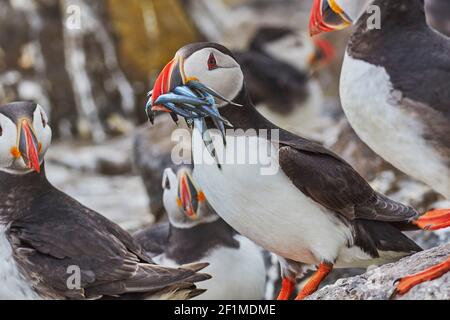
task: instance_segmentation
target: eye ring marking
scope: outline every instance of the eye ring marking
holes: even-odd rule
[[[211,71],[217,69],[218,69],[217,61],[215,56],[214,53],[211,53],[208,59],[208,67],[209,71]]]

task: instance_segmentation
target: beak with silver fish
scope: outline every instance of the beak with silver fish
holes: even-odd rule
[[[185,118],[187,124],[191,129],[194,125],[201,133],[206,147],[220,167],[216,152],[205,119],[210,117],[215,127],[220,131],[225,146],[226,143],[225,132],[225,126],[232,127],[231,123],[220,115],[219,109],[217,105],[217,101],[222,101],[237,106],[242,106],[227,99],[214,90],[206,86],[196,79],[189,79],[185,77],[182,68],[182,59],[176,56],[162,71],[156,80],[153,89],[148,96],[148,101],[146,107],[146,113],[151,123],[154,123],[155,112],[166,112],[170,114],[175,123],[178,123],[178,116]]]

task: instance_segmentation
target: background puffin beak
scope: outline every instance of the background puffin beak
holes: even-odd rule
[[[152,91],[151,102],[152,100],[151,111],[173,112],[171,110],[160,104],[156,103],[160,96],[170,92],[174,88],[183,84],[180,67],[181,67],[179,57],[176,57],[168,63],[163,69],[157,78]]]
[[[314,39],[315,48],[315,52],[311,57],[309,63],[311,67],[316,68],[320,67],[324,67],[328,65],[333,61],[336,56],[336,50],[334,46],[328,41],[324,39]]]
[[[314,36],[324,32],[329,32],[337,30],[341,30],[346,28],[350,26],[352,22],[350,18],[348,18],[346,14],[335,0],[314,0],[309,25],[310,35]]]
[[[191,177],[188,173],[183,173],[179,179],[179,198],[181,207],[184,211],[187,216],[192,219],[197,219],[197,212],[199,205],[199,193],[194,184]]]
[[[28,120],[22,120],[21,125],[19,141],[19,150],[24,161],[28,168],[40,173],[39,149],[39,145],[37,139],[30,126]]]

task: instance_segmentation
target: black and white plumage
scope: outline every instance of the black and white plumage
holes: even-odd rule
[[[203,138],[196,126],[193,132],[192,148],[194,163],[194,177],[203,190],[211,205],[223,219],[240,233],[268,250],[289,261],[318,265],[323,263],[332,264],[337,267],[360,267],[397,260],[401,257],[421,250],[414,242],[401,233],[402,228],[420,215],[415,209],[396,202],[374,191],[364,179],[345,161],[322,146],[284,130],[271,123],[256,111],[245,88],[243,73],[230,51],[220,45],[208,43],[190,44],[179,50],[172,63],[178,66],[167,70],[155,86],[166,90],[155,91],[155,110],[168,111],[158,102],[171,100],[162,96],[174,88],[188,83],[188,79],[194,78],[237,105],[230,104],[221,99],[217,101],[220,113],[234,128],[226,132],[226,147],[221,142],[220,133],[211,133],[218,154],[222,154],[221,159],[229,159],[218,166],[204,147]],[[256,164],[232,162],[239,154],[258,160]],[[236,145],[242,148],[233,154]],[[269,136],[264,136],[264,130],[268,130]],[[247,131],[247,135],[242,136],[242,130]]]
[[[340,93],[343,109],[351,125],[360,138],[375,152],[403,172],[423,182],[446,197],[450,199],[450,89],[450,39],[430,28],[425,15],[424,0],[364,0],[360,1],[338,0],[314,0],[310,23],[311,35],[345,28],[355,23],[355,30],[349,41],[342,69],[340,85]],[[443,262],[416,274],[407,276],[400,280],[394,292],[404,294],[417,284],[437,278],[450,270],[450,256]],[[422,228],[421,222],[436,224],[430,229],[435,230],[450,226],[450,210],[446,209],[430,210],[414,223]],[[382,23],[377,27],[368,27],[375,22]]]
[[[360,138],[373,150],[391,164],[405,173],[423,182],[446,197],[450,198],[450,94],[448,88],[450,84],[450,40],[429,27],[426,20],[423,0],[367,0],[359,2],[336,0],[347,17],[357,25],[348,45],[341,74],[340,93],[343,108],[351,125]],[[372,3],[380,8],[382,28],[371,30],[366,27],[370,14],[364,12],[368,5]],[[321,29],[320,16],[330,17],[339,15],[332,12],[322,13],[318,7],[312,17],[312,32],[316,33],[342,28],[331,26]],[[344,27],[350,24],[346,21]]]
[[[325,41],[314,41],[303,31],[299,32],[290,28],[275,26],[263,26],[255,32],[245,50],[235,50],[233,53],[240,64],[246,78],[247,88],[252,99],[260,112],[273,122],[286,128],[318,138],[317,131],[327,125],[324,107],[323,91],[319,82],[312,74],[314,69],[327,64],[334,56],[333,46]],[[171,138],[172,128],[169,123],[170,119],[160,118],[154,126],[144,125],[137,130],[134,141],[133,157],[135,166],[144,184],[150,200],[150,211],[156,222],[163,220],[165,212],[162,201],[162,190],[159,185],[164,168],[172,165],[172,151],[176,144]],[[181,121],[180,128],[186,128]],[[185,145],[183,149],[188,150],[189,146]]]
[[[356,29],[350,40],[344,62],[341,78],[341,97],[343,108],[350,123],[360,138],[380,156],[405,173],[423,182],[446,197],[450,198],[450,91],[450,40],[430,29],[426,22],[423,0],[400,1],[378,0],[373,3],[380,7],[383,26],[380,30],[366,31],[364,14],[356,24]]]
[[[136,239],[155,261],[163,265],[176,266],[205,261],[210,265],[203,270],[213,277],[202,283],[202,287],[208,290],[198,298],[208,300],[261,300],[264,296],[266,276],[262,250],[249,240],[238,234],[216,214],[193,181],[191,175],[190,169],[183,167],[176,174],[170,169],[165,170],[163,179],[164,201],[168,216],[169,222],[156,225],[135,234]],[[184,182],[187,188],[182,187]],[[182,201],[183,196],[188,197]]]
[[[194,286],[195,282],[209,279],[208,275],[196,273],[203,268],[208,264],[195,264],[174,269],[156,265],[128,233],[99,214],[87,208],[52,186],[46,178],[44,167],[44,155],[51,142],[51,131],[42,108],[34,103],[19,102],[0,106],[0,215],[0,299],[88,299],[111,298],[189,298],[204,292]],[[29,159],[24,154],[34,154],[29,148],[37,148],[39,161],[37,165],[29,165]],[[75,268],[79,270],[79,288],[76,280],[74,287],[68,286],[69,276],[76,274]],[[30,129],[23,131],[20,126]]]

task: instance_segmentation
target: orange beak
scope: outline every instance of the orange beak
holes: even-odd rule
[[[179,188],[178,192],[179,204],[180,208],[184,211],[187,216],[192,219],[196,219],[198,215],[197,213],[199,209],[199,204],[206,200],[204,195],[202,191],[198,191],[192,180],[190,174],[184,171],[179,178]]]
[[[163,69],[155,81],[152,93],[152,101],[154,102],[162,95],[168,93],[173,89],[183,83],[180,67],[181,59],[178,57],[176,57],[168,63]],[[151,110],[153,111],[172,112],[164,106],[153,104]]]
[[[39,149],[37,139],[30,126],[27,120],[22,120],[21,127],[19,142],[19,150],[22,157],[28,168],[40,173],[41,170],[39,156]]]
[[[313,36],[326,32],[345,29],[351,25],[351,21],[336,1],[337,0],[314,0],[314,1],[311,13],[309,25],[310,35]]]

